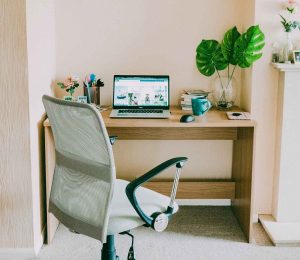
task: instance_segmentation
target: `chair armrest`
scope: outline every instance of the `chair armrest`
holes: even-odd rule
[[[153,223],[153,217],[145,214],[139,205],[136,198],[135,193],[136,189],[146,182],[150,180],[157,175],[166,169],[174,165],[176,165],[177,170],[182,168],[184,163],[188,159],[185,157],[178,157],[166,161],[162,163],[143,175],[129,183],[126,188],[126,194],[130,202],[135,210],[142,220],[144,220],[147,226],[151,226]],[[165,213],[169,215],[173,212],[170,212],[168,207],[168,209]]]
[[[110,141],[111,145],[115,145],[113,144],[115,143],[117,138],[119,137],[117,136],[109,136]]]

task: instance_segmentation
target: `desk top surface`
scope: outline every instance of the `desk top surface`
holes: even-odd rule
[[[101,114],[104,120],[106,127],[144,127],[181,127],[255,127],[255,120],[230,120],[228,119],[225,111],[220,111],[213,108],[208,111],[206,115],[202,116],[195,116],[195,121],[190,123],[181,123],[180,120],[181,116],[185,114],[191,114],[193,111],[184,111],[177,107],[171,107],[171,117],[168,119],[135,119],[113,118],[109,117],[111,110],[102,111]],[[44,121],[44,126],[50,126],[48,119]],[[233,108],[232,111],[241,111],[237,106],[234,110]]]

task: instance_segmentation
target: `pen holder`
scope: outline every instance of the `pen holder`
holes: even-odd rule
[[[96,86],[91,87],[87,87],[85,86],[83,87],[84,91],[84,96],[88,97],[87,98],[87,103],[93,103],[99,106],[100,106],[100,87],[94,87]]]

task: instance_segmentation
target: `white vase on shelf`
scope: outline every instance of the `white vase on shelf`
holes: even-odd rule
[[[293,48],[292,37],[291,32],[286,32],[286,40],[283,47],[283,59],[284,63],[290,64],[293,60]]]

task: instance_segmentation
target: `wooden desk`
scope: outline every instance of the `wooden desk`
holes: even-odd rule
[[[103,111],[102,115],[108,131],[109,135],[117,135],[119,140],[233,140],[232,178],[228,180],[205,180],[181,181],[178,188],[177,198],[192,199],[231,199],[233,211],[248,241],[252,242],[252,179],[253,143],[255,124],[254,120],[239,120],[233,121],[227,119],[226,113],[212,109],[203,117],[196,117],[195,122],[183,124],[179,122],[180,117],[187,112],[175,107],[171,109],[171,119],[113,119],[109,118],[110,111]],[[50,125],[48,120],[44,121],[45,131],[46,161],[46,176],[47,202],[48,204],[55,163],[55,156],[54,143]],[[169,195],[170,193],[172,182],[166,181],[155,181],[144,185],[147,187],[162,193]],[[52,215],[48,213],[47,218],[48,243],[52,240],[59,222]]]

